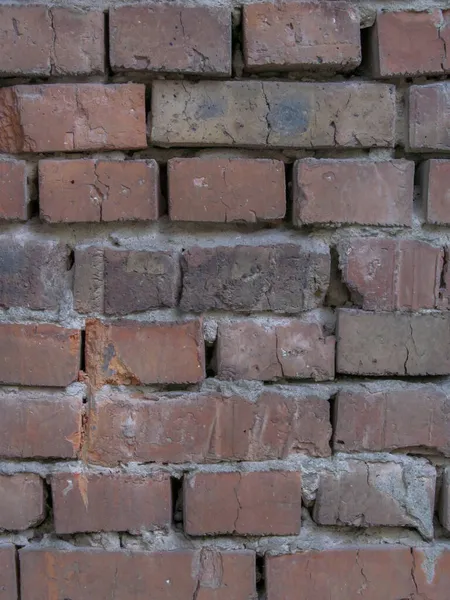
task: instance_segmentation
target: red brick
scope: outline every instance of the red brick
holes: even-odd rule
[[[43,481],[38,475],[27,473],[26,474],[4,475],[0,475],[0,530],[20,531],[25,530],[38,524],[45,519],[45,507]]]
[[[450,373],[450,314],[444,313],[415,314],[383,313],[379,314],[354,310],[340,309],[338,313],[337,332],[337,357],[336,372],[355,375],[405,375],[409,376],[442,375]]]
[[[68,472],[58,474],[52,477],[52,491],[55,531],[59,534],[100,531],[133,531],[138,532],[142,529],[159,529],[168,527],[171,521],[171,491],[170,476],[162,473],[144,477],[124,474],[114,475],[105,474],[101,475]]]
[[[294,165],[293,186],[293,221],[296,226],[311,224],[329,224],[333,225],[350,224],[396,226],[412,226],[414,163],[402,160],[396,160],[377,162],[356,160],[328,159],[308,159],[298,160]]]
[[[430,309],[438,307],[440,303],[439,290],[444,261],[444,250],[419,241],[374,238],[360,238],[339,244],[339,261],[343,280],[349,289],[354,303],[365,310]]]
[[[304,552],[291,555],[271,556],[266,554],[266,583],[268,600],[296,600],[299,596],[299,589],[305,599],[321,600],[327,598],[334,600],[353,600],[357,598],[364,600],[390,600],[408,598],[419,600],[413,576],[415,572],[414,559],[410,548],[391,545],[371,548],[367,546]],[[438,599],[430,596],[434,600]]]
[[[9,153],[129,149],[146,147],[145,97],[145,86],[138,84],[107,85],[99,84],[55,84],[6,87],[0,89],[0,112],[3,116],[0,127],[0,152]]]
[[[99,74],[104,72],[104,14],[99,11],[83,11],[72,8],[48,8],[44,6],[1,6],[0,11],[0,74],[5,75],[37,75],[41,76],[58,75],[82,75]]]
[[[398,12],[379,12],[371,32],[371,70],[374,75],[383,77],[433,75],[437,75],[450,71],[450,62],[446,55],[446,42],[450,42],[450,11],[442,11],[437,8],[429,11],[421,12],[406,11]]]
[[[327,380],[334,378],[334,353],[335,339],[325,331],[321,323],[296,320],[266,323],[255,320],[244,320],[219,324],[216,354],[218,378],[235,380],[252,379],[268,381],[280,378]]]
[[[80,331],[72,329],[66,329],[53,324],[9,324],[1,323],[0,328],[0,382],[7,385],[14,384],[30,386],[48,386],[65,387],[77,379],[80,366]]]
[[[184,479],[183,489],[184,503],[184,525],[187,535],[205,535],[226,534],[249,535],[287,535],[299,533],[301,520],[301,478],[298,472],[271,471],[267,472],[195,472]]]
[[[17,591],[16,555],[15,547],[13,545],[5,544],[0,546],[0,600],[18,600]]]
[[[284,165],[281,161],[266,159],[243,159],[202,157],[204,158],[176,158],[168,160],[169,211],[170,219],[174,221],[227,222],[243,221],[251,223],[281,219],[285,216],[286,207]]]
[[[344,525],[356,527],[387,526],[416,528],[426,539],[433,538],[434,499],[436,480],[436,472],[434,467],[426,463],[408,463],[404,465],[392,462],[363,462],[359,460],[350,460],[338,470],[321,472],[313,514],[314,521],[321,525]]]
[[[231,75],[231,15],[229,9],[203,6],[173,6],[167,4],[148,6],[123,6],[110,10],[110,60],[113,71],[138,71],[162,73],[178,73],[210,76]]]
[[[83,402],[81,394],[76,395],[62,394],[58,392],[39,393],[22,391],[0,393],[0,412],[2,416],[0,423],[0,457],[5,458],[21,459],[38,458],[76,458],[81,447],[81,429]]]
[[[95,396],[90,408],[88,438],[88,455],[91,462],[109,465],[130,461],[171,463],[282,459],[292,453],[301,452],[315,456],[328,456],[330,452],[329,442],[331,431],[329,416],[329,401],[325,398],[273,390],[261,394],[256,401],[239,396],[223,397],[218,394],[185,393],[173,395],[147,395],[116,393],[102,393]]]
[[[335,410],[334,445],[335,451],[350,452],[361,452],[392,451],[400,449],[416,454],[423,453],[433,454],[437,452],[450,457],[450,400],[445,393],[432,386],[425,385],[420,387],[409,386],[404,389],[381,391],[371,391],[367,389],[359,391],[340,391],[337,396]]]
[[[69,283],[67,276],[69,249],[65,244],[52,241],[39,241],[32,239],[23,241],[14,236],[0,236],[0,306],[7,308],[14,307],[22,307],[36,310],[53,309],[58,309],[63,299]]]
[[[450,103],[450,83],[442,82],[418,86],[410,86],[407,98],[409,124],[408,131],[407,150],[420,152],[435,151],[450,151],[450,131],[449,127]]]
[[[450,187],[450,161],[439,159],[430,159],[421,164],[419,172],[420,174],[421,192],[423,205],[425,210],[426,222],[434,224],[446,225],[450,224],[450,194],[447,192]]]
[[[446,467],[444,470],[442,481],[441,495],[439,505],[439,515],[440,521],[442,525],[446,530],[446,531],[450,531],[450,468]]]
[[[0,220],[9,221],[23,221],[27,220],[28,214],[28,197],[27,184],[26,163],[22,161],[5,160],[0,162]]]
[[[95,159],[56,160],[50,159],[39,162],[39,194],[41,219],[47,222],[97,222],[155,220],[159,217],[159,165],[153,160],[108,161]]]
[[[210,81],[200,82],[168,81],[155,81],[152,86],[152,123],[151,138],[153,144],[165,146],[241,146],[255,148],[333,148],[390,147],[394,146],[395,100],[395,87],[390,85],[352,81],[323,83],[280,81],[234,80],[225,82]]]
[[[446,547],[440,548],[436,554],[429,552],[427,547],[412,549],[414,581],[417,587],[418,599],[423,598],[430,598],[430,600],[447,600],[450,583],[450,553]]]
[[[136,321],[124,321],[108,324],[95,320],[88,320],[86,327],[86,370],[91,383],[97,387],[106,383],[117,385],[160,383],[197,383],[205,378],[205,362],[201,320],[191,320],[184,322],[164,322],[144,323]]]
[[[198,246],[187,249],[182,256],[182,293],[180,303],[180,310],[198,312],[214,309],[250,312],[255,311],[267,311],[295,313],[319,307],[323,304],[329,283],[330,273],[330,256],[328,247],[322,246],[308,247],[291,244],[280,244],[268,246],[234,246],[202,247]]]
[[[343,71],[355,68],[361,61],[359,14],[356,8],[345,2],[325,2],[317,3],[284,2],[279,4],[261,3],[250,4],[243,7],[244,60],[246,69],[252,71],[294,70],[303,69]]]

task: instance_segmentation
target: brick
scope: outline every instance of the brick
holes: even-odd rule
[[[165,146],[226,146],[324,148],[347,147],[392,147],[394,142],[395,99],[394,86],[382,84],[347,82],[327,83],[258,81],[257,80],[218,82],[210,81],[197,83],[170,81],[154,81],[152,91],[152,124],[151,139],[153,144]]]
[[[18,600],[17,591],[16,553],[15,546],[8,544],[0,545],[0,600]]]
[[[100,74],[104,72],[104,14],[99,11],[83,11],[72,8],[48,8],[44,6],[1,6],[0,11],[0,71],[1,75],[32,75],[36,76],[75,75],[85,75]]]
[[[113,71],[127,71],[161,73],[176,73],[192,75],[217,76],[231,75],[231,15],[229,9],[203,6],[172,6],[165,4],[149,6],[123,6],[110,10],[110,60]]]
[[[86,597],[97,598],[119,598],[123,600],[144,600],[151,593],[152,600],[167,600],[175,598],[182,600],[191,600],[197,591],[199,600],[244,600],[256,596],[255,571],[255,554],[250,551],[220,552],[213,548],[206,548],[196,552],[185,550],[151,552],[106,551],[95,548],[82,548],[63,550],[27,547],[20,551],[21,581],[21,597],[33,600],[49,598],[56,593],[62,598],[71,598],[78,600]]]
[[[2,416],[0,423],[0,454],[1,458],[16,459],[56,458],[67,459],[76,458],[81,448],[83,403],[82,395],[62,394],[58,392],[46,392],[41,394],[21,390],[14,392],[1,392],[0,397],[0,412]]]
[[[171,221],[230,222],[242,221],[252,223],[282,219],[285,215],[286,207],[286,196],[284,172],[284,164],[280,161],[268,159],[243,159],[203,157],[204,158],[176,158],[168,160],[169,214]]]
[[[450,369],[450,313],[411,314],[385,313],[379,314],[353,310],[340,309],[338,313],[337,330],[337,372],[356,375],[397,375],[418,376],[448,374]]]
[[[426,547],[422,548],[412,548],[414,581],[417,587],[418,597],[427,597],[434,600],[444,600],[448,597],[450,560],[450,554],[447,548],[443,548],[433,559],[432,554]],[[431,565],[431,570],[428,565]]]
[[[104,84],[84,84],[21,85],[13,87],[5,87],[0,89],[0,111],[2,118],[0,129],[0,152],[10,153],[29,152],[49,152],[64,151],[138,149],[146,147],[145,98],[145,86],[138,84],[123,84],[105,85]]]
[[[446,530],[446,531],[450,531],[450,488],[450,467],[445,467],[443,475],[441,493],[439,505],[439,515],[440,521],[442,525]]]
[[[19,240],[17,236],[8,236],[0,236],[0,306],[5,308],[20,307],[36,310],[53,310],[59,308],[69,283],[67,277],[69,250],[65,244],[51,241],[40,241],[29,239],[25,241]]]
[[[442,248],[437,248],[425,243],[413,240],[403,240],[372,238],[360,238],[339,244],[339,263],[344,283],[349,288],[353,303],[367,310],[391,310],[404,309],[413,310],[437,308],[440,304],[439,291],[442,272],[444,264],[444,252]]]
[[[54,475],[51,482],[53,502],[55,531],[59,534],[67,534],[79,532],[114,531],[130,531],[139,532],[143,529],[149,530],[167,528],[171,521],[172,509],[170,477],[162,472],[143,477],[123,474],[88,474],[67,472]]]
[[[40,523],[45,517],[45,507],[43,481],[38,475],[27,473],[20,473],[13,475],[0,475],[0,529],[14,531],[23,531]]]
[[[27,184],[26,163],[22,161],[2,160],[0,163],[0,221],[25,221],[28,217],[28,197]]]
[[[431,386],[425,385],[420,387],[409,386],[404,389],[395,389],[384,391],[341,391],[337,394],[335,409],[334,441],[333,446],[336,451],[349,452],[369,452],[402,450],[416,454],[420,453],[433,454],[437,452],[446,456],[450,456],[450,399],[442,392]]]
[[[138,321],[124,321],[108,324],[95,320],[88,320],[86,326],[86,370],[91,383],[96,387],[107,383],[115,385],[135,385],[151,383],[196,383],[203,380],[205,376],[204,344],[200,319],[181,322],[169,322],[142,323]]]
[[[450,84],[442,82],[418,86],[411,86],[407,97],[409,112],[408,116],[409,120],[408,132],[407,149],[411,151],[421,152],[434,151],[450,151],[450,130],[449,126],[450,104]]]
[[[308,395],[277,391],[263,392],[256,400],[238,396],[224,397],[219,394],[193,393],[142,396],[115,392],[97,394],[91,404],[88,427],[88,461],[111,466],[131,461],[169,463],[283,459],[292,453],[301,452],[315,456],[328,456],[330,452],[329,440],[331,435],[329,399]]]
[[[156,220],[159,216],[160,195],[159,190],[159,165],[153,160],[108,161],[91,159],[59,160],[48,159],[39,162],[39,181],[40,213],[41,219],[47,222],[95,222]]]
[[[321,473],[313,513],[313,520],[320,525],[344,525],[356,527],[387,526],[416,528],[426,539],[433,538],[433,521],[436,472],[434,467],[424,462],[402,464],[391,462],[369,463],[349,460],[338,470]]]
[[[184,525],[187,535],[207,535],[226,534],[249,535],[287,535],[299,533],[301,520],[301,478],[298,472],[271,471],[267,472],[195,472],[185,477],[183,487]]]
[[[350,547],[303,552],[290,555],[272,556],[266,555],[267,600],[294,600],[298,597],[300,589],[304,598],[343,600],[360,598],[364,600],[386,600],[405,598],[418,599],[414,576],[417,572],[411,548],[392,545],[379,547],[362,546],[358,548]]]
[[[80,330],[68,329],[52,324],[9,324],[1,323],[0,328],[0,383],[7,385],[16,384],[20,385],[33,386],[65,387],[77,379],[80,366],[80,353],[81,349]]]
[[[432,159],[426,161],[420,165],[419,174],[420,174],[421,192],[422,201],[425,212],[426,223],[445,225],[450,224],[450,198],[448,192],[450,185],[450,161],[438,159]]]
[[[359,14],[356,9],[346,2],[323,2],[319,4],[298,2],[273,4],[263,2],[243,6],[243,15],[244,61],[246,69],[250,71],[291,70],[306,69],[310,70],[343,71],[352,69],[359,65],[361,61]]]
[[[402,160],[395,160],[376,162],[356,160],[326,159],[307,159],[297,160],[294,166],[293,185],[293,221],[296,226],[315,224],[330,224],[334,225],[351,224],[393,226],[412,226],[414,163]]]
[[[282,244],[269,246],[234,246],[202,247],[198,246],[187,249],[182,255],[182,266],[183,276],[180,308],[184,311],[201,312],[212,309],[240,311],[268,311],[294,313],[320,307],[323,303],[328,288],[330,275],[330,256],[328,248],[320,246],[307,248],[292,244]]]
[[[334,336],[328,335],[321,323],[298,320],[277,324],[276,320],[269,324],[255,320],[244,320],[219,324],[216,352],[217,374],[220,379],[241,380],[249,379],[268,381],[280,378],[311,379],[318,381],[334,379],[334,351],[335,341]]]
[[[90,247],[76,247],[74,253],[74,282],[73,287],[74,305],[74,309],[81,313],[102,313],[104,309],[104,247],[88,246]]]
[[[390,12],[379,12],[374,25],[370,32],[371,71],[374,76],[385,77],[431,75],[437,75],[450,71],[450,62],[446,55],[446,42],[450,42],[450,11],[442,11],[437,8],[430,11],[418,12],[412,11]]]

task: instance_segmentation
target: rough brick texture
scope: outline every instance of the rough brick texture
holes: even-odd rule
[[[48,222],[99,222],[122,221],[144,221],[158,219],[160,211],[159,176],[158,164],[153,160],[132,160],[123,162],[113,161],[79,159],[81,160],[50,160],[40,161],[39,172],[40,215],[42,220]]]
[[[182,310],[197,312],[214,309],[220,309],[249,312],[253,310],[260,311],[271,310],[275,312],[295,313],[321,306],[329,285],[330,265],[330,258],[328,250],[319,246],[316,251],[291,244],[272,246],[245,246],[209,248],[197,247],[191,248],[184,252],[182,260],[183,282],[180,306]]]
[[[439,511],[440,521],[442,525],[446,530],[446,531],[450,531],[450,470],[447,466],[444,471],[442,485],[440,502]]]
[[[278,4],[258,3],[243,6],[244,59],[246,69],[252,71],[285,71],[302,69],[317,70],[349,70],[358,66],[361,60],[359,17],[357,10],[346,2],[323,2],[319,5],[313,3],[286,2]]]
[[[450,110],[450,84],[444,82],[418,86],[413,86],[409,88],[408,100],[409,114],[408,137],[407,145],[409,150],[417,152],[438,151],[448,151],[450,147],[450,135],[448,126]]]
[[[412,226],[414,163],[401,160],[374,162],[356,160],[314,159],[304,159],[295,163],[293,182],[293,221],[296,226],[315,224],[321,225],[330,224],[335,225],[346,224],[397,226]]]
[[[0,530],[7,530],[20,531],[25,530],[43,521],[45,514],[44,493],[43,482],[41,478],[34,474],[16,474],[11,476],[7,475],[0,475]]]
[[[70,473],[60,473],[52,478],[52,490],[55,531],[64,534],[78,532],[103,531],[139,531],[143,529],[155,529],[168,527],[171,520],[171,489],[169,476],[164,474],[141,477],[129,475],[88,475],[68,472]]]
[[[17,600],[17,583],[16,560],[15,546],[8,544],[0,545],[0,600]]]
[[[390,147],[394,145],[395,96],[393,86],[381,84],[345,82],[341,83],[311,83],[263,81],[245,81],[190,83],[170,81],[157,81],[153,84],[152,103],[152,123],[151,140],[155,145],[190,146],[223,146],[332,148],[337,147]]]
[[[0,161],[0,221],[23,221],[27,219],[28,215],[28,198],[26,168],[26,163],[22,161],[15,161],[9,160],[7,161]]]
[[[437,75],[448,72],[450,68],[446,45],[450,40],[450,12],[436,9],[423,12],[408,11],[396,12],[381,12],[377,14],[376,22],[371,32],[371,63],[372,72],[375,76],[384,77],[431,75]]]
[[[113,71],[141,71],[159,73],[179,73],[191,75],[214,76],[225,76],[231,74],[231,13],[226,9],[203,6],[173,6],[165,4],[150,6],[124,6],[113,9],[110,14],[110,60]]]
[[[197,383],[205,377],[204,348],[201,332],[201,322],[197,320],[175,323],[164,322],[147,324],[125,320],[114,324],[108,324],[95,320],[89,320],[86,327],[86,370],[92,384],[96,386],[107,383],[116,385],[160,383]]]
[[[111,85],[96,84],[54,84],[7,87],[0,89],[0,112],[2,119],[0,126],[0,151],[8,153],[96,150],[106,150],[144,148],[146,144],[146,138],[144,85],[135,84]]]
[[[171,159],[168,163],[169,209],[170,219],[174,221],[221,222],[244,222],[255,223],[263,221],[281,220],[285,215],[286,207],[284,166],[281,161],[265,159],[225,159],[204,157],[204,158]]]
[[[299,473],[292,472],[270,471],[272,472],[194,473],[184,480],[184,517],[186,533],[193,535],[235,534],[240,535],[285,535],[298,533],[300,529],[301,499],[301,479]]]
[[[430,159],[421,164],[419,172],[420,176],[422,201],[427,223],[447,225],[450,224],[450,198],[448,193],[448,189],[450,185],[450,161],[435,159]]]
[[[68,329],[52,324],[2,324],[0,326],[0,382],[7,385],[14,384],[29,386],[49,386],[64,387],[77,379],[81,363],[80,332],[73,329]]]

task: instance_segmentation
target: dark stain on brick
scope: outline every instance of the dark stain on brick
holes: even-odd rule
[[[308,100],[301,99],[295,100],[289,99],[285,99],[274,105],[270,111],[268,117],[268,121],[271,128],[274,132],[282,134],[301,134],[308,130],[311,117],[311,106]]]

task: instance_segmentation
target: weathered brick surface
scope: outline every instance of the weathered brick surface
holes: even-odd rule
[[[338,373],[358,375],[406,375],[411,376],[442,375],[450,373],[450,313],[411,314],[385,313],[381,314],[345,309],[338,311],[337,332],[337,356],[336,369]]]
[[[49,222],[95,222],[156,220],[159,216],[160,203],[159,192],[159,165],[153,160],[131,160],[122,162],[90,159],[56,160],[49,159],[39,162],[39,175],[40,215],[42,220]]]
[[[167,528],[171,521],[171,493],[170,476],[162,473],[144,477],[129,475],[96,475],[65,472],[53,476],[51,481],[55,529],[57,533],[63,534],[79,532],[106,531],[135,531]]]
[[[73,8],[59,7],[50,8],[43,6],[0,6],[0,74],[5,75],[38,75],[42,76],[69,75],[85,75],[104,73],[104,14],[100,11],[84,11]]]
[[[422,12],[411,11],[391,12],[379,12],[371,32],[371,69],[374,76],[388,77],[403,76],[436,75],[448,72],[450,65],[446,50],[446,43],[450,41],[450,12],[436,9]]]
[[[231,15],[228,9],[203,6],[172,6],[168,4],[156,5],[150,6],[122,6],[110,10],[110,56],[111,66],[114,71],[139,71],[159,73],[178,73],[209,76],[225,76],[231,74]]]
[[[92,384],[98,386],[107,383],[117,385],[160,383],[195,383],[201,381],[205,376],[204,346],[200,320],[195,320],[176,323],[165,322],[147,323],[123,321],[112,324],[103,323],[97,320],[88,320],[86,327],[86,370]]]
[[[285,216],[286,206],[286,198],[284,166],[281,161],[266,159],[239,159],[204,157],[200,158],[175,158],[168,161],[169,209],[170,219],[174,221],[224,222],[256,222],[278,220]]]
[[[93,548],[83,548],[68,550],[26,548],[20,551],[21,581],[22,597],[33,599],[48,598],[56,593],[65,598],[81,599],[86,595],[93,598],[118,598],[122,600],[143,599],[151,592],[153,600],[167,600],[175,598],[188,600],[196,594],[203,600],[245,600],[256,595],[254,570],[255,556],[252,551],[223,551],[206,548],[197,552],[185,550],[149,552],[106,551]],[[80,592],[80,581],[84,583]]]
[[[345,2],[323,2],[319,5],[309,2],[302,3],[298,2],[273,4],[261,2],[244,6],[243,11],[244,58],[246,69],[251,71],[290,70],[306,69],[313,70],[334,70],[339,71],[352,69],[359,65],[361,58],[359,16],[356,8]]]
[[[448,192],[450,185],[450,161],[439,159],[430,159],[421,164],[419,169],[421,188],[421,194],[427,223],[447,225],[450,224],[450,198]]]
[[[42,479],[37,475],[28,473],[24,474],[19,473],[11,476],[7,475],[0,475],[0,530],[25,530],[43,521],[45,517],[44,488]]]
[[[301,510],[301,478],[298,472],[271,471],[267,472],[215,472],[211,473],[195,472],[184,479],[183,489],[184,503],[184,530],[190,535],[236,534],[241,535],[286,535],[299,533]]]
[[[74,309],[81,313],[102,313],[104,309],[104,248],[96,246],[76,247],[73,255],[75,260],[74,271],[73,294],[74,298]]]
[[[186,250],[182,256],[183,284],[180,304],[181,310],[199,312],[212,309],[221,309],[239,311],[267,311],[294,313],[322,306],[329,285],[330,267],[330,256],[327,248],[319,246],[315,252],[310,246],[306,248],[292,244],[281,244],[270,246],[222,246],[210,248],[197,246]]]
[[[393,462],[373,463],[365,463],[361,461],[348,461],[339,472],[325,472],[321,474],[312,518],[321,525],[348,525],[360,527],[377,526],[400,526],[417,528],[421,534],[427,538],[433,538],[433,517],[436,473],[435,468],[428,464],[401,465]]]
[[[450,400],[445,393],[429,385],[419,387],[408,387],[404,389],[383,391],[341,391],[337,394],[335,409],[334,438],[333,445],[336,451],[350,452],[407,450],[413,453],[421,451],[431,454],[437,452],[450,456],[450,436],[449,432]]]
[[[14,546],[9,544],[0,545],[0,600],[17,600],[17,583],[16,560],[16,551]]]
[[[450,131],[449,127],[450,101],[450,84],[445,82],[416,86],[411,86],[407,96],[408,112],[409,118],[407,148],[412,151],[421,152],[434,151],[450,151]]]
[[[412,222],[414,164],[410,161],[398,160],[374,162],[355,160],[327,159],[313,159],[309,158],[297,161],[294,166],[293,187],[293,225],[326,224],[336,225],[351,224],[393,226],[411,226]]]
[[[349,147],[390,147],[394,145],[395,94],[393,85],[348,82],[328,83],[279,82],[271,81],[262,81],[243,81],[190,83],[170,81],[155,81],[152,90],[152,122],[151,141],[158,145],[187,146],[313,147],[320,148]]]
[[[328,334],[320,323],[292,319],[289,323],[268,323],[245,319],[219,325],[216,352],[217,373],[219,378],[234,380],[254,379],[268,381],[280,378],[327,380],[334,378],[334,369],[335,341],[334,336]]]
[[[254,461],[286,458],[290,454],[298,452],[318,456],[330,455],[329,439],[331,434],[329,401],[325,398],[273,390],[261,393],[256,402],[237,395],[226,397],[216,394],[185,393],[173,396],[114,393],[96,394],[90,410],[88,426],[88,455],[91,462],[109,465],[131,461],[172,463],[247,460]]]
[[[16,307],[24,307],[36,310],[57,309],[62,301],[69,282],[67,278],[69,251],[65,244],[51,241],[42,242],[32,239],[25,241],[15,240],[13,236],[0,236],[0,306],[5,308]]]
[[[28,195],[27,186],[26,163],[22,161],[5,160],[0,162],[0,221],[23,221],[27,219],[28,213]]]
[[[108,85],[81,84],[22,85],[0,89],[0,113],[3,117],[0,126],[0,151],[8,153],[129,149],[146,147],[145,98],[145,86],[138,84]]]
[[[440,521],[443,527],[448,531],[450,531],[450,468],[446,467],[444,470],[442,482],[441,494],[439,506],[439,513]]]
[[[1,323],[0,328],[0,382],[7,385],[14,384],[30,386],[47,386],[64,387],[77,379],[80,366],[80,331],[72,329],[68,329],[52,324],[9,324]]]
[[[0,412],[2,416],[0,423],[0,457],[13,459],[56,458],[64,458],[71,459],[76,458],[81,446],[82,409],[83,405],[81,394],[74,395],[62,394],[58,392],[41,394],[22,390],[14,393],[4,392],[0,394]]]
[[[442,247],[435,247],[419,241],[375,238],[360,238],[339,244],[339,261],[343,279],[350,291],[354,303],[365,310],[387,310],[404,309],[413,310],[437,308],[440,304],[439,294],[444,261],[444,251]]]

